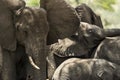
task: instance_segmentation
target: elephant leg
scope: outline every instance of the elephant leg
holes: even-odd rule
[[[2,76],[3,80],[16,80],[16,70],[14,61],[13,57],[13,53],[10,52],[6,50],[3,50],[3,70],[2,68],[3,72],[2,70]]]

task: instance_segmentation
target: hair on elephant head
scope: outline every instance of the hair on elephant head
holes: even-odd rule
[[[69,59],[65,61],[58,67],[54,73],[53,78],[52,80],[119,80],[120,78],[118,70],[119,71],[120,71],[119,69],[119,65],[117,65],[115,64],[102,59],[82,59],[76,58],[72,58],[70,59]],[[118,73],[115,72],[117,71]]]
[[[26,4],[20,5],[25,2],[22,1],[22,2],[19,0],[14,1],[16,0],[1,0],[0,3],[0,7],[1,5],[0,10],[0,45],[3,46],[1,47],[6,49],[9,50],[14,51],[16,48],[16,41],[15,30],[13,16],[14,18],[14,12],[13,14],[14,10],[13,7],[12,7],[13,5],[15,9],[20,9],[21,7],[25,7],[23,6]],[[21,4],[19,4],[20,2]]]
[[[88,22],[86,23],[97,25],[99,27],[103,28],[102,22],[100,16],[95,14],[93,10],[91,8],[85,4],[82,4],[80,5],[75,8],[78,14],[81,18],[82,23],[83,22]]]
[[[63,0],[41,0],[41,7],[45,9],[47,12],[47,16],[50,28],[49,33],[47,38],[48,44],[50,44],[58,41],[58,39],[63,39],[61,38],[69,37],[75,33],[79,26],[80,22],[80,21],[76,13],[75,9],[68,4]]]

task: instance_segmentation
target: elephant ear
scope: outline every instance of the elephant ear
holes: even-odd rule
[[[102,22],[100,16],[94,13],[92,9],[88,6],[86,4],[82,4],[80,5],[75,8],[78,14],[81,18],[81,21],[84,22],[85,22],[96,25],[102,28],[103,28]]]
[[[73,8],[63,0],[41,0],[41,7],[45,9],[47,12],[47,16],[50,28],[47,39],[48,43],[47,41],[48,44],[53,44],[51,43],[57,42],[58,39],[62,39],[63,38],[68,37],[74,34],[78,28],[80,23],[80,21],[78,17],[74,8]]]
[[[0,3],[0,7],[1,5],[0,10],[0,44],[2,47],[3,48],[8,50],[13,51],[16,49],[16,44],[15,29],[13,23],[13,15],[11,11],[7,8],[6,7],[4,4],[4,2],[3,4],[1,0]]]

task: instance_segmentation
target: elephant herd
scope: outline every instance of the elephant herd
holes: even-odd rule
[[[120,50],[119,52],[120,46],[120,29],[104,29],[102,23],[100,16],[94,13],[92,9],[85,4],[82,4],[74,8],[65,1],[63,0],[40,0],[40,7],[32,7],[26,6],[25,0],[1,0],[0,3],[0,80],[47,80],[45,79],[54,80],[120,80]]]

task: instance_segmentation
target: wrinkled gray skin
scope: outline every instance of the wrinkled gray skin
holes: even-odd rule
[[[13,64],[13,60],[11,56],[14,54],[10,54],[14,52],[11,52],[16,50],[16,38],[15,34],[14,19],[13,21],[14,15],[14,11],[15,11],[24,7],[25,6],[25,2],[21,0],[1,0],[0,3],[0,44],[1,48],[0,55],[0,67],[3,69],[1,69],[2,71],[0,72],[1,80],[3,79],[4,80],[16,80],[15,77],[16,79],[15,75],[16,77],[15,72],[15,66],[11,65]]]
[[[90,58],[91,55],[94,49],[98,46],[101,41],[105,38],[103,29],[102,29],[97,26],[82,22],[81,22],[80,26],[78,30],[78,36],[74,36],[69,38],[62,39],[60,40],[59,38],[58,43],[53,44],[49,46],[49,50],[47,59],[48,65],[48,77],[51,78],[52,74],[53,72],[54,74],[55,69],[65,60],[72,57],[88,58]]]
[[[105,59],[112,62],[120,65],[120,36],[116,37],[106,37],[106,39],[105,39],[100,43],[95,52],[94,57],[95,58]]]
[[[82,59],[76,58],[72,58],[70,59],[69,59],[65,61],[58,67],[53,75],[52,80],[119,80],[120,78],[120,66],[117,65],[113,63],[107,61],[103,59]]]

